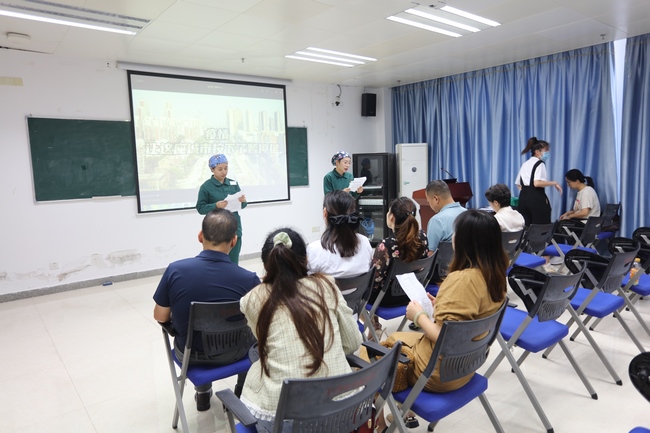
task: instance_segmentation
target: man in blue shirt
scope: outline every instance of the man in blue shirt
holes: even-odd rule
[[[248,271],[231,262],[228,254],[237,241],[237,220],[231,211],[218,208],[209,212],[203,220],[202,229],[198,235],[198,240],[203,246],[203,250],[198,256],[177,261],[170,264],[163,275],[153,298],[156,303],[154,310],[154,319],[163,323],[171,320],[177,334],[174,345],[177,358],[182,359],[186,341],[191,301],[215,302],[238,301],[253,288],[260,284],[258,276],[253,272]],[[247,352],[222,354],[216,357],[208,357],[202,351],[201,340],[195,337],[189,362],[217,365],[229,364],[247,356]],[[195,387],[196,391],[197,410],[201,411],[210,409],[211,383]],[[245,374],[239,376],[235,391],[240,393],[245,378]]]
[[[451,241],[454,230],[454,223],[457,216],[466,211],[461,205],[453,200],[448,186],[443,180],[434,180],[427,185],[426,192],[427,203],[436,214],[429,220],[427,230],[428,246],[429,250],[434,251],[438,248],[438,243],[446,241]]]

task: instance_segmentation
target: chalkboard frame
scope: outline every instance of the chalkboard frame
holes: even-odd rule
[[[287,145],[289,180],[289,186],[309,186],[308,152],[307,131],[307,127],[287,127],[287,137],[286,139]]]
[[[93,120],[85,119],[54,118],[27,116],[27,126],[29,137],[35,198],[37,202],[112,196],[134,196],[136,192],[135,171],[135,156],[130,121]]]

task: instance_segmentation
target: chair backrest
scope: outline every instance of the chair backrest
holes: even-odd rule
[[[335,278],[336,284],[343,295],[348,305],[353,311],[353,313],[358,315],[365,307],[371,294],[374,279],[375,269],[373,266],[370,270],[365,273],[358,276],[346,278]]]
[[[537,254],[545,250],[550,243],[554,232],[555,223],[551,223],[549,224],[532,224],[527,227],[522,244],[522,250],[528,253]]]
[[[638,241],[640,245],[640,249],[637,255],[641,260],[641,266],[647,270],[650,266],[650,227],[638,227],[633,233],[632,238],[637,241]]]
[[[278,433],[286,431],[318,433],[343,432],[351,432],[367,422],[373,415],[373,405],[375,394],[379,393],[384,401],[393,388],[401,346],[399,341],[385,356],[368,366],[348,374],[333,377],[313,379],[285,379],[283,382],[273,427],[273,432]]]
[[[620,222],[620,218],[619,213],[621,205],[620,203],[613,204],[609,203],[606,206],[601,216],[604,217],[603,226],[603,230],[613,232],[618,231]]]
[[[432,274],[431,278],[433,282],[437,282],[445,279],[448,274],[448,269],[453,257],[454,252],[452,243],[449,241],[445,241],[438,244],[437,253],[435,261],[433,265]]]
[[[586,268],[582,264],[579,272],[567,275],[555,274],[548,274],[529,268],[517,266],[513,267],[508,275],[508,281],[511,287],[524,303],[530,317],[537,317],[539,322],[555,320],[561,316],[577,291]]]
[[[432,274],[431,270],[437,255],[432,255],[425,258],[416,260],[408,263],[401,260],[393,260],[389,266],[389,271],[384,281],[385,284],[389,284],[389,287],[385,290],[390,290],[391,296],[406,296],[395,276],[405,274],[413,272],[420,283],[425,287],[427,286]]]
[[[622,238],[613,238],[610,243],[610,249],[612,252],[612,258],[606,258],[594,253],[578,249],[574,249],[568,252],[565,256],[565,264],[570,271],[574,273],[579,271],[580,262],[584,262],[586,268],[582,282],[582,286],[586,288],[597,288],[607,293],[611,293],[621,287],[622,280],[627,275],[639,249],[639,243],[633,240]],[[623,250],[619,251],[616,245],[623,245]]]
[[[185,351],[192,347],[192,341],[195,337],[201,339],[203,352],[208,356],[215,356],[220,354],[231,353],[241,354],[241,359],[247,354],[249,349],[256,341],[254,336],[248,326],[246,318],[240,310],[239,301],[229,302],[191,302],[187,339]]]
[[[524,233],[524,230],[513,232],[502,232],[502,241],[503,247],[507,254],[512,265],[521,251],[520,248]]]
[[[422,376],[428,378],[434,370],[436,364],[440,362],[440,380],[445,382],[464,377],[474,372],[483,365],[488,355],[490,347],[497,335],[508,300],[507,297],[495,313],[487,317],[481,319],[462,321],[448,321],[444,322],[427,367],[423,371]]]
[[[589,217],[580,236],[580,241],[583,246],[589,246],[593,244],[598,238],[598,234],[602,231],[603,223],[606,217]]]

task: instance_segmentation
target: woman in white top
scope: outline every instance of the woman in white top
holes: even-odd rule
[[[355,199],[348,193],[336,190],[326,194],[323,203],[323,215],[327,226],[320,240],[310,243],[307,248],[308,267],[310,273],[322,273],[337,278],[345,278],[360,275],[369,271],[373,254],[372,247],[367,237],[355,233],[362,219],[356,211]]]
[[[592,185],[588,184],[590,179],[583,175],[581,171],[577,169],[570,169],[565,175],[566,180],[570,188],[578,191],[574,204],[573,209],[561,215],[560,219],[578,219],[584,222],[591,216],[600,216],[601,211],[600,204],[597,194]]]
[[[516,232],[524,229],[525,223],[523,216],[517,211],[510,206],[511,197],[511,193],[508,187],[504,184],[497,184],[492,186],[485,192],[485,196],[489,202],[490,206],[495,212],[495,217],[498,222],[502,232]]]
[[[519,204],[517,208],[524,218],[526,225],[535,224],[549,224],[551,221],[551,206],[544,190],[546,186],[552,186],[561,194],[563,189],[557,182],[548,180],[545,163],[548,159],[550,155],[550,145],[545,141],[539,140],[535,137],[531,137],[521,154],[523,155],[530,150],[531,156],[521,167],[516,180],[516,185],[521,191],[519,197]]]

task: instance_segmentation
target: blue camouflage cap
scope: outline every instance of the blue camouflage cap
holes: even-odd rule
[[[209,166],[211,170],[219,164],[224,163],[228,163],[228,161],[225,155],[223,154],[217,154],[212,156],[211,156],[209,160]]]

